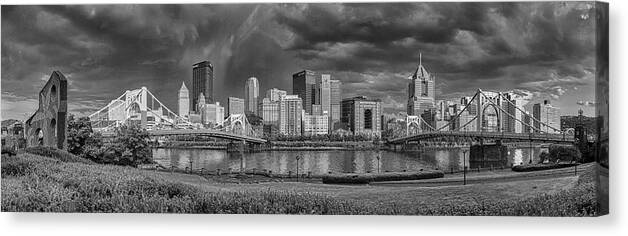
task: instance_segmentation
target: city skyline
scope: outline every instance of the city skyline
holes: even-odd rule
[[[241,86],[251,76],[258,77],[261,92],[274,87],[291,92],[292,74],[304,68],[331,75],[331,79],[342,81],[343,98],[362,95],[381,99],[384,113],[404,111],[407,103],[407,78],[416,69],[422,52],[422,63],[436,78],[436,100],[454,99],[471,94],[477,89],[504,91],[513,90],[531,97],[531,102],[536,103],[549,99],[561,109],[561,115],[576,114],[581,106],[575,103],[593,104],[595,66],[591,56],[593,51],[591,8],[585,3],[538,3],[522,4],[486,3],[468,4],[460,3],[444,4],[434,3],[400,4],[394,3],[373,8],[371,4],[254,4],[214,5],[66,6],[2,6],[2,119],[12,118],[23,119],[36,105],[37,88],[42,85],[50,70],[57,69],[65,73],[69,82],[69,113],[87,115],[108,103],[127,89],[144,86],[150,88],[170,108],[177,108],[177,92],[183,81],[192,85],[191,64],[206,60],[215,65],[214,92],[218,102],[225,105],[228,96],[243,97]],[[366,25],[366,34],[349,27],[369,22],[369,18],[386,17],[391,19],[389,26]],[[411,19],[451,17],[456,24],[412,23]],[[508,30],[504,25],[520,29],[522,24],[506,17],[515,16],[532,23],[527,31]],[[321,15],[330,16],[319,25],[308,23]],[[212,33],[208,24],[221,23],[220,19],[229,19]],[[339,22],[339,28],[346,31],[333,33],[333,27],[317,28]],[[156,17],[155,21],[144,25],[137,23],[146,17]],[[154,16],[152,10],[162,13],[172,13],[179,17]],[[197,8],[216,13],[204,19]],[[593,116],[593,107],[585,104],[585,115]],[[56,31],[77,35],[73,37],[55,36]],[[330,36],[339,33],[341,37],[320,37],[319,30]],[[541,28],[546,30],[541,37],[534,37]],[[39,24],[22,19],[33,16]],[[28,31],[18,31],[22,27],[33,28]]]

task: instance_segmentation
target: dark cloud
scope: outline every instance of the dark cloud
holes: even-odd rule
[[[70,81],[71,108],[74,112],[89,113],[127,90],[146,86],[171,108],[175,109],[177,89],[184,80],[190,87],[192,63],[209,59],[215,66],[215,95],[223,104],[228,96],[243,96],[243,84],[248,77],[255,76],[260,80],[261,90],[277,87],[291,92],[291,74],[302,69],[311,69],[330,74],[344,83],[343,96],[364,95],[381,98],[388,110],[403,109],[406,97],[406,79],[418,63],[421,51],[424,65],[437,77],[438,98],[454,98],[479,88],[496,90],[519,89],[540,98],[553,97],[557,99],[575,88],[589,85],[595,74],[595,10],[587,2],[539,3],[437,3],[263,4],[191,5],[126,5],[2,6],[2,80],[3,116],[14,111],[7,108],[20,99],[33,99],[53,69],[62,71]],[[580,100],[591,100],[594,94],[584,94]]]
[[[587,71],[593,68],[595,22],[591,20],[595,13],[590,3],[546,3],[419,3],[374,5],[370,4],[340,4],[336,5],[322,4],[296,5],[281,9],[275,19],[296,34],[295,38],[287,49],[296,52],[301,59],[309,61],[316,67],[367,74],[377,72],[397,73],[410,72],[417,65],[419,52],[423,53],[423,61],[427,68],[437,76],[443,99],[459,95],[461,91],[471,92],[478,87],[497,90],[526,89],[545,97],[560,97],[565,89],[585,85],[584,80],[592,79]],[[549,84],[553,86],[541,87]]]

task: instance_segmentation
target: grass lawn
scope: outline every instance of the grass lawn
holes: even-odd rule
[[[292,191],[302,193],[315,193],[324,194],[337,199],[357,201],[369,204],[388,206],[396,206],[404,208],[414,208],[418,206],[429,207],[436,207],[444,205],[452,205],[477,202],[478,201],[493,201],[522,199],[534,197],[540,194],[550,194],[574,188],[578,180],[577,176],[564,177],[538,180],[528,180],[460,186],[420,187],[400,187],[357,185],[335,185],[316,183],[276,182],[266,182],[255,184],[216,183],[198,176],[179,174],[174,173],[171,177],[179,182],[191,184],[208,191],[216,192],[225,191],[240,191],[244,190],[261,191],[267,190],[286,191]]]
[[[28,154],[21,154],[16,157],[2,157],[2,211],[103,212],[162,212],[185,213],[254,213],[277,214],[408,214],[431,215],[529,215],[552,216],[589,216],[597,214],[592,168],[583,169],[580,176],[565,177],[539,180],[517,181],[459,186],[427,187],[403,187],[356,185],[329,185],[317,183],[273,182],[245,184],[227,183],[188,174],[149,171],[126,167],[75,162]]]

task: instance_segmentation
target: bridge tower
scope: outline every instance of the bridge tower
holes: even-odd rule
[[[482,131],[483,123],[483,116],[484,108],[483,110],[484,101],[484,97],[482,96],[482,92],[479,88],[476,94],[476,98],[474,99],[477,99],[476,104],[476,127],[477,131]]]
[[[421,130],[421,118],[420,120],[418,116],[407,116],[406,119],[406,135],[408,136],[413,134],[415,133],[411,133],[411,129],[413,126],[414,124],[416,127],[415,132],[420,132]]]
[[[503,132],[503,123],[502,125],[503,120],[502,113],[502,109],[497,109],[497,132]],[[500,92],[498,92],[497,102],[497,106],[503,106],[502,99],[502,93]]]

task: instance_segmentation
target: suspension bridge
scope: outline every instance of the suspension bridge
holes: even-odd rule
[[[562,143],[574,143],[573,135],[551,126],[546,122],[539,120],[515,104],[501,93],[493,92],[485,92],[479,89],[462,109],[449,119],[446,124],[436,128],[433,123],[427,122],[420,116],[406,116],[405,127],[393,131],[393,137],[386,141],[390,144],[402,144],[410,142],[419,142],[425,140],[435,140],[445,138],[454,138],[469,139],[482,142],[484,140],[494,140],[518,142],[539,142]],[[524,131],[520,132],[512,132],[512,128],[506,130],[505,125],[509,121],[508,127],[518,122]],[[510,107],[509,112],[504,106]]]
[[[266,142],[256,130],[254,130],[244,114],[233,114],[224,119],[214,123],[206,124],[192,123],[187,116],[182,116],[174,112],[163,104],[156,96],[145,87],[138,89],[125,91],[122,95],[112,101],[107,105],[89,116],[93,130],[100,133],[105,137],[113,137],[115,134],[115,128],[125,124],[136,124],[148,130],[149,135],[156,137],[188,135],[203,136],[254,143],[262,143]]]

